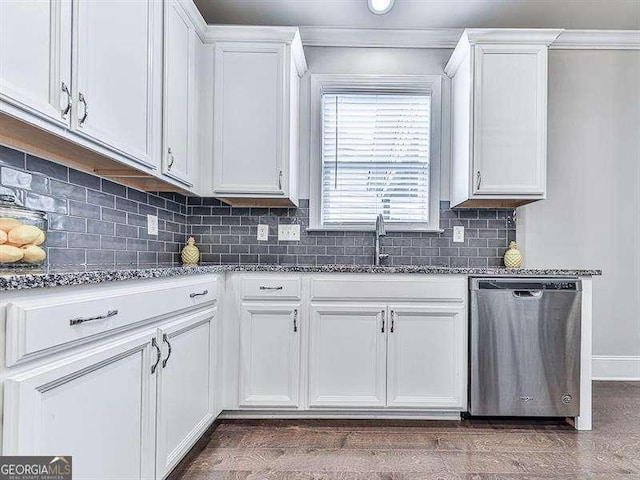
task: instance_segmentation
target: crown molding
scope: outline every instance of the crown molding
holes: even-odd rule
[[[372,29],[321,27],[300,27],[303,46],[342,47],[402,48],[431,48],[454,49],[464,29]]]
[[[261,26],[233,25],[220,25],[208,24],[205,35],[205,42],[227,41],[248,42],[283,42],[289,44],[293,43],[297,36],[299,37],[299,31],[297,27]]]
[[[485,28],[477,29],[473,28],[471,29],[465,29],[464,34],[468,42],[472,45],[479,43],[488,44],[502,44],[541,45],[543,44],[548,46],[552,44],[564,30],[560,29],[523,29],[499,28],[491,29]]]
[[[445,29],[414,29],[410,30],[388,29],[365,29],[322,27],[300,27],[303,46],[344,47],[396,48],[433,48],[454,49],[465,30],[449,28]],[[640,30],[573,30],[551,29],[467,29],[470,43],[477,41],[495,43],[515,41],[517,36],[519,42],[544,43],[552,49],[612,49],[635,50],[640,49]]]
[[[444,68],[444,72],[451,78],[455,75],[464,59],[469,57],[471,49],[471,44],[468,38],[468,32],[465,30],[462,34],[456,46]]]
[[[607,49],[636,50],[640,49],[640,30],[565,30],[550,47],[552,49]]]
[[[208,26],[206,22],[200,12],[192,0],[178,0],[183,9],[188,16],[195,28],[196,32],[201,40],[204,41],[204,40]]]
[[[210,43],[229,41],[234,42],[265,42],[284,43],[291,46],[291,57],[294,64],[299,75],[302,76],[308,69],[305,57],[299,29],[294,27],[252,26],[228,25],[213,25],[209,24],[206,29],[203,42]]]
[[[291,55],[298,74],[300,77],[305,74],[308,69],[300,34],[297,29],[291,44]]]

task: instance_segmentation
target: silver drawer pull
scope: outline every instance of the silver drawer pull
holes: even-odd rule
[[[209,293],[208,290],[205,290],[199,293],[192,293],[190,294],[190,298],[194,298],[194,297],[207,295]]]
[[[271,290],[276,291],[283,290],[284,287],[282,286],[260,286],[259,289],[264,291],[265,290]]]
[[[72,326],[95,320],[100,320],[112,317],[118,314],[118,310],[110,310],[105,314],[93,317],[82,318],[82,317],[69,320],[70,326]]]

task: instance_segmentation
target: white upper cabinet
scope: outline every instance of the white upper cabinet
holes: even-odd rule
[[[195,93],[195,71],[196,49],[201,42],[192,23],[180,2],[176,0],[170,0],[165,3],[164,32],[164,136],[163,159],[162,170],[164,174],[190,186],[193,182],[197,148],[194,140],[193,129],[197,127],[194,116],[196,110]]]
[[[0,104],[0,110],[12,112],[11,107],[16,107],[29,112],[35,116],[63,127],[68,127],[71,109],[71,19],[72,13],[71,0],[41,0],[37,1],[0,1],[0,97],[7,105]]]
[[[466,318],[464,305],[435,306],[431,305],[407,305],[398,304],[389,306],[388,358],[387,373],[387,403],[388,407],[411,408],[437,408],[462,409],[466,407],[465,389],[466,379]]]
[[[155,0],[107,1],[82,1],[74,2],[74,19],[73,94],[74,102],[72,126],[79,133],[147,167],[157,168],[161,126],[161,95],[162,9],[163,3]]]
[[[298,112],[299,78],[307,69],[297,28],[231,27],[208,27],[215,38],[214,109],[214,137],[213,194],[234,205],[260,204],[271,205],[298,205]]]
[[[490,30],[472,29],[464,32],[444,71],[452,78],[452,138],[451,205],[461,207],[513,207],[546,198],[547,98],[547,48],[559,34],[561,30],[494,29]]]

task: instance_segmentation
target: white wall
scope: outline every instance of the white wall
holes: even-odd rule
[[[594,279],[594,356],[636,356],[635,363],[626,363],[640,378],[640,51],[572,51],[552,50],[549,54],[548,159],[548,200],[518,209],[518,235],[527,267],[577,267],[602,268],[603,276]]]
[[[448,122],[448,107],[450,95],[449,82],[443,69],[453,50],[445,49],[418,49],[315,47],[305,47],[304,51],[308,65],[308,72],[303,78],[301,84],[300,137],[300,198],[309,198],[309,150],[310,146],[309,133],[309,108],[310,104],[309,91],[311,74],[377,74],[400,75],[442,75],[444,79],[442,91],[442,109],[445,116],[443,122]],[[443,141],[441,168],[441,199],[449,199],[449,141]]]

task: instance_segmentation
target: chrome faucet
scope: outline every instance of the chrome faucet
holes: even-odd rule
[[[375,238],[375,250],[374,265],[378,266],[381,265],[382,261],[388,258],[388,254],[381,254],[381,237],[386,236],[386,231],[384,223],[384,219],[382,214],[378,214],[376,219]]]

